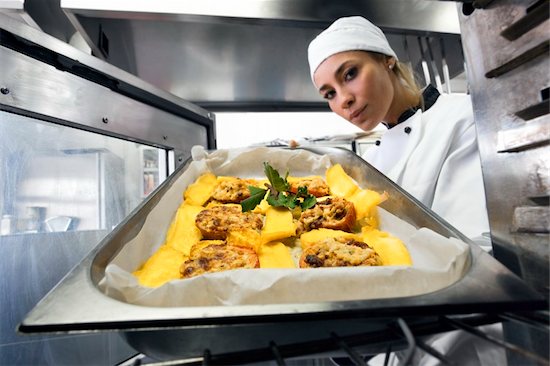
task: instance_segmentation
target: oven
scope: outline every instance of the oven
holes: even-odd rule
[[[471,244],[469,261],[460,281],[432,293],[397,298],[219,307],[151,307],[124,303],[97,290],[107,265],[144,227],[144,223],[184,176],[192,162],[191,146],[216,151],[215,112],[225,110],[324,110],[323,106],[295,83],[308,74],[303,65],[300,74],[288,71],[296,55],[289,56],[286,64],[269,66],[283,75],[277,84],[271,76],[258,76],[254,85],[236,65],[240,60],[250,67],[252,61],[234,58],[234,64],[222,66],[221,75],[233,73],[234,84],[213,89],[211,84],[194,79],[205,71],[188,74],[186,83],[170,83],[186,73],[174,72],[171,81],[155,71],[155,55],[146,52],[157,41],[176,51],[168,36],[177,32],[198,33],[191,48],[182,47],[185,55],[207,69],[214,58],[223,54],[219,49],[206,54],[202,46],[232,27],[239,33],[252,24],[259,38],[274,33],[274,48],[263,48],[248,34],[239,49],[253,48],[266,66],[290,39],[305,42],[332,17],[351,11],[369,14],[369,5],[341,5],[323,14],[307,12],[313,5],[308,2],[259,16],[260,10],[248,7],[242,18],[214,6],[210,13],[192,13],[189,9],[139,10],[132,13],[110,9],[94,9],[87,1],[61,1],[67,22],[82,35],[94,56],[86,54],[8,15],[0,14],[2,72],[0,102],[3,134],[20,143],[3,151],[3,188],[1,249],[9,275],[4,277],[3,293],[12,300],[2,300],[13,316],[2,324],[7,361],[22,360],[21,349],[79,350],[85,359],[73,362],[134,365],[145,364],[239,364],[260,362],[303,363],[342,356],[364,365],[364,356],[401,350],[405,365],[419,349],[444,362],[449,361],[423,341],[430,335],[460,330],[506,351],[509,365],[548,364],[548,260],[549,224],[548,114],[549,108],[548,1],[495,0],[491,1],[428,1],[438,12],[451,5],[458,10],[459,35],[430,21],[415,32],[397,29],[390,37],[423,78],[445,92],[464,90],[472,95],[491,227],[492,256]],[[307,153],[329,156],[333,162],[341,163],[358,182],[367,177],[398,200],[384,207],[413,223],[470,244],[469,240],[348,151],[316,146],[305,147]],[[58,166],[57,180],[32,190],[31,182],[43,181],[49,171],[42,166]],[[488,324],[503,324],[503,337],[497,338],[483,329]],[[48,186],[65,183],[54,201],[45,198]],[[143,41],[122,47],[127,30]],[[89,191],[69,191],[76,180],[85,181]],[[51,355],[45,363],[71,362]],[[31,297],[21,296],[30,283],[34,283]],[[139,53],[150,59],[140,65]],[[207,24],[216,29],[213,39]],[[30,266],[27,276],[18,276]],[[32,143],[42,135],[43,143]],[[154,29],[151,22],[162,22]],[[467,84],[456,84],[463,77]],[[18,335],[11,331],[18,324]]]

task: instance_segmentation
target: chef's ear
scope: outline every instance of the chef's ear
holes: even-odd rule
[[[391,70],[393,69],[397,61],[394,57],[390,56],[388,58],[387,56],[385,63],[387,67]]]

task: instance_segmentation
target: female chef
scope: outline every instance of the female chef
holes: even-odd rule
[[[431,84],[422,90],[417,85],[410,69],[399,60],[380,29],[364,18],[356,16],[339,19],[315,38],[309,45],[308,57],[312,81],[320,94],[327,101],[332,111],[364,130],[368,132],[382,122],[388,129],[377,143],[364,154],[363,158],[467,236],[476,239],[489,230],[483,182],[471,102],[468,95],[440,94]]]
[[[369,131],[381,123],[388,128],[376,145],[366,152],[363,158],[463,233],[480,244],[491,244],[480,235],[489,231],[484,189],[471,102],[468,95],[440,94],[431,84],[422,90],[417,85],[410,69],[400,62],[380,29],[362,17],[346,17],[336,21],[313,40],[308,47],[308,57],[312,81],[322,97],[327,100],[332,111],[364,130]],[[432,346],[461,364],[498,365],[505,361],[503,352],[471,340],[459,332],[454,332],[442,337],[437,337],[430,342]],[[424,354],[423,358],[415,360],[420,364],[437,361]],[[499,334],[499,327],[484,330]]]

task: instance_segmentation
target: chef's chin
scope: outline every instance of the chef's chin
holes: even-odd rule
[[[350,122],[356,126],[360,128],[365,131],[369,131],[375,128],[380,122],[374,122],[369,120],[365,120],[357,119],[358,118],[351,120],[348,121]]]

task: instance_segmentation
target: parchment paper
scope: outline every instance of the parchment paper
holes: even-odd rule
[[[320,156],[307,151],[264,148],[221,150],[208,154],[200,147],[194,147],[192,151],[193,161],[187,170],[181,175],[148,216],[140,233],[132,240],[128,242],[108,266],[100,287],[106,295],[133,304],[149,306],[201,306],[294,303],[385,298],[419,295],[445,288],[460,279],[464,272],[469,253],[468,244],[454,238],[446,238],[426,228],[416,228],[379,207],[380,229],[401,239],[408,248],[413,262],[413,266],[397,266],[300,269],[244,269],[208,274],[189,279],[171,281],[158,288],[141,287],[131,273],[152,255],[164,241],[166,232],[178,207],[182,202],[184,189],[204,172],[209,171],[217,175],[229,175],[243,177],[263,177],[263,162],[267,161],[282,173],[288,169],[293,176],[314,175],[323,175],[331,163],[328,156]]]

